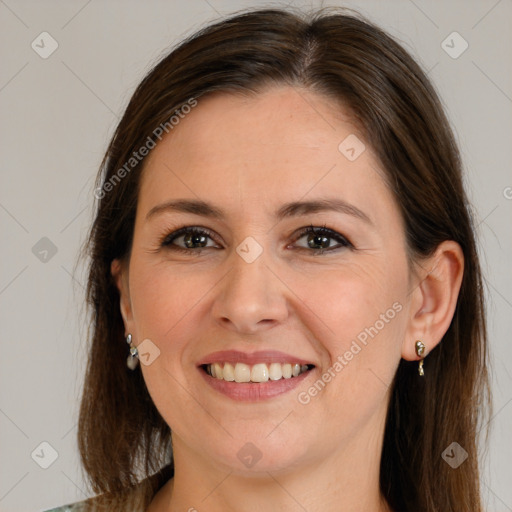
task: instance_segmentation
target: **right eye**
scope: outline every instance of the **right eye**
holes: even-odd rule
[[[181,228],[166,236],[162,241],[161,245],[167,249],[181,251],[190,253],[191,252],[201,252],[201,249],[216,248],[212,246],[208,246],[208,239],[212,239],[212,233],[204,228],[192,227],[189,226]],[[178,245],[176,242],[184,245],[185,247]]]

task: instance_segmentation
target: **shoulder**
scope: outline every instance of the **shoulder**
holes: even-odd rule
[[[124,498],[122,506],[116,501],[116,505],[113,509],[112,501],[108,499],[106,501],[101,495],[77,502],[68,504],[47,510],[42,512],[110,512],[113,510],[121,510],[117,507],[121,506],[123,510],[131,512],[143,512],[144,509],[142,503],[137,499],[138,495],[134,492],[131,497],[127,496]]]
[[[67,504],[54,508],[47,510],[42,511],[44,512],[90,512],[98,510],[98,497],[93,497],[85,500]]]
[[[111,498],[105,498],[105,495],[95,496],[82,501],[71,503],[47,510],[42,512],[110,512],[113,510],[120,510],[132,512],[143,512],[142,504],[136,500],[137,494],[134,492],[129,495],[125,496],[122,502],[116,502],[116,505],[114,506]]]
[[[173,477],[174,473],[173,464],[171,463],[166,466],[156,473],[145,479],[133,488],[129,489],[126,494],[123,495],[121,500],[117,501],[120,497],[116,499],[115,503],[118,504],[122,501],[123,505],[118,505],[112,507],[112,500],[105,495],[94,496],[85,500],[68,504],[41,512],[112,512],[112,510],[125,510],[128,512],[144,512],[146,507],[145,500],[149,493],[151,499],[169,479]]]
[[[47,510],[42,511],[44,512],[102,512],[111,511],[111,502],[107,503],[98,497],[94,497],[86,500],[68,504]],[[124,505],[122,510],[126,510],[130,512],[143,512],[143,509],[140,503],[130,503],[126,503],[126,509]]]

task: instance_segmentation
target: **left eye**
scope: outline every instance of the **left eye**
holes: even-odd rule
[[[307,248],[312,249],[313,252],[320,254],[327,251],[332,251],[344,247],[353,247],[350,241],[342,235],[324,226],[320,227],[309,226],[301,231],[295,239],[296,241],[307,236]],[[339,242],[337,246],[332,247],[330,241],[333,239]],[[306,247],[299,246],[300,249],[306,249]]]

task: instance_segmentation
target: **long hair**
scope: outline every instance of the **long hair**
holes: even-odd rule
[[[482,411],[491,404],[487,370],[487,345],[482,279],[475,242],[473,219],[463,185],[461,157],[437,93],[420,67],[401,45],[381,29],[352,11],[324,9],[307,15],[277,8],[238,13],[204,28],[173,49],[145,77],[135,91],[106,151],[97,180],[97,211],[87,243],[90,260],[87,293],[91,314],[89,357],[79,417],[78,438],[81,460],[92,490],[110,501],[110,510],[122,509],[130,489],[139,489],[144,507],[173,472],[171,432],[152,401],[139,368],[133,372],[126,369],[127,348],[119,305],[119,294],[109,269],[114,258],[129,258],[141,173],[145,159],[133,161],[133,153],[145,145],[157,144],[163,127],[170,132],[173,119],[188,105],[215,91],[253,94],[277,84],[310,89],[348,107],[360,124],[366,141],[376,152],[404,219],[410,261],[431,255],[442,241],[455,240],[464,253],[464,274],[455,312],[447,333],[425,361],[426,377],[418,378],[415,365],[401,360],[392,386],[380,468],[381,492],[394,511],[422,512],[481,511],[477,441]],[[467,460],[455,470],[442,459],[442,452],[455,441],[469,454]]]

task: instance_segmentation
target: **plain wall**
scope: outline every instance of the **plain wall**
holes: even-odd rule
[[[79,463],[76,438],[78,403],[86,356],[85,317],[81,316],[85,278],[82,266],[74,271],[77,255],[92,220],[94,178],[112,132],[139,80],[169,48],[205,23],[239,9],[252,6],[283,6],[290,2],[267,2],[214,0],[168,1],[24,1],[6,0],[0,3],[0,142],[0,222],[2,241],[0,248],[0,458],[0,511],[5,512],[36,511],[87,498]],[[292,3],[297,6],[343,5],[357,9],[395,36],[416,56],[437,87],[457,135],[467,175],[467,188],[477,216],[479,242],[487,285],[489,329],[493,360],[494,415],[482,486],[490,512],[511,511],[512,399],[512,359],[511,320],[512,315],[511,238],[512,189],[511,158],[512,137],[511,2],[506,0],[433,2],[413,0]],[[456,30],[470,46],[457,58],[453,58],[442,48],[442,42]],[[41,51],[51,49],[49,36],[38,36],[46,30],[58,44],[58,49],[45,60],[31,47],[33,40]],[[49,463],[53,451],[41,442],[48,442],[57,453],[57,459],[45,470],[36,461]],[[455,51],[463,41],[457,38]]]

